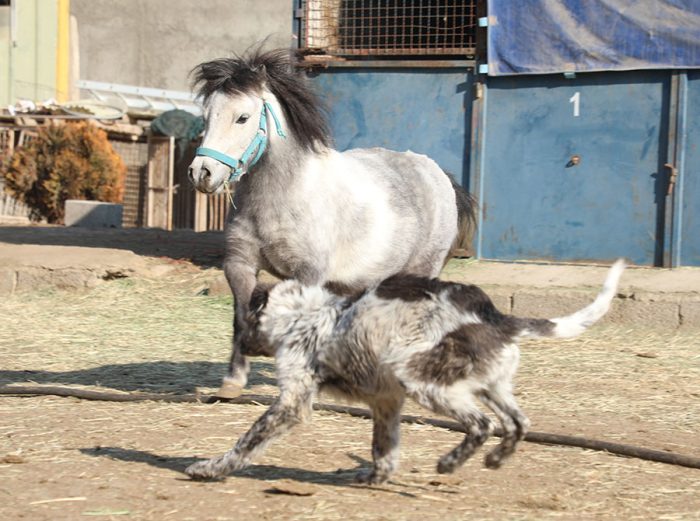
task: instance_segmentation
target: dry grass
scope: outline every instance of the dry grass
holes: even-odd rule
[[[182,481],[182,469],[196,457],[224,452],[264,409],[254,406],[141,403],[97,403],[49,397],[0,399],[0,456],[14,456],[0,465],[0,496],[12,494],[8,519],[22,511],[33,519],[71,519],[86,516],[120,516],[136,519],[231,519],[253,514],[259,518],[318,519],[426,519],[466,517],[477,519],[700,519],[700,483],[698,471],[576,449],[525,444],[504,470],[485,471],[477,457],[455,476],[438,476],[433,469],[438,456],[459,441],[459,434],[424,425],[404,425],[402,451],[403,470],[390,485],[371,489],[351,484],[354,469],[369,460],[370,422],[332,413],[317,413],[314,422],[273,445],[258,466],[222,483],[206,484]],[[217,388],[229,354],[231,299],[199,294],[207,274],[181,274],[168,280],[115,280],[88,292],[40,292],[9,297],[0,303],[0,384],[33,382],[156,392],[190,392],[197,387]],[[668,335],[645,329],[624,331],[608,327],[566,343],[537,341],[524,344],[518,381],[519,401],[532,420],[534,430],[583,435],[698,455],[700,416],[700,352],[697,338],[689,334]],[[254,360],[251,392],[274,395],[274,364],[269,360]],[[411,404],[407,413],[426,413]]]
[[[196,388],[215,389],[220,382],[229,353],[232,316],[230,297],[211,297],[201,294],[206,273],[188,273],[166,280],[119,279],[84,293],[51,291],[12,296],[0,303],[0,383],[27,382],[73,384],[155,392],[191,392]],[[629,420],[669,432],[697,435],[700,418],[700,348],[695,334],[665,334],[650,330],[621,330],[609,327],[592,331],[580,338],[568,341],[530,341],[523,343],[521,368],[518,379],[519,400],[537,424],[541,420],[552,426],[552,410],[559,419],[582,415],[601,425],[607,417],[614,427]],[[274,393],[274,365],[269,359],[254,360],[251,385],[257,393]],[[583,424],[569,434],[586,434]],[[410,405],[406,412],[422,412]]]

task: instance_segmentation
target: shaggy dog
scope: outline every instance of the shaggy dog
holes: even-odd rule
[[[360,482],[376,484],[386,481],[397,467],[401,410],[406,395],[433,412],[454,418],[464,427],[466,435],[461,443],[439,459],[436,471],[448,474],[464,463],[489,437],[495,425],[476,405],[479,401],[493,411],[502,426],[502,440],[485,458],[485,466],[496,469],[513,452],[530,424],[513,397],[513,381],[519,358],[518,339],[525,337],[574,337],[607,313],[625,264],[620,260],[610,269],[603,288],[593,303],[570,316],[552,319],[519,318],[499,312],[479,287],[412,276],[395,276],[356,297],[345,297],[318,286],[304,286],[290,279],[269,289],[257,288],[247,319],[250,326],[244,344],[249,354],[275,355],[280,396],[227,453],[220,457],[195,463],[185,469],[188,475],[197,479],[219,478],[248,465],[269,441],[310,416],[314,399],[320,390],[367,403],[373,416],[372,468],[357,475]]]

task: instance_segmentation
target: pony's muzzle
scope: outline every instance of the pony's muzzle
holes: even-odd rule
[[[230,169],[228,167],[208,158],[202,157],[196,157],[189,166],[188,171],[188,178],[193,185],[198,191],[206,193],[212,193],[221,188],[223,183],[228,177]]]
[[[211,178],[211,173],[206,167],[202,167],[201,170],[201,174],[198,178],[206,181]],[[194,175],[194,171],[193,167],[190,166],[188,170],[188,176],[191,182],[195,183]]]

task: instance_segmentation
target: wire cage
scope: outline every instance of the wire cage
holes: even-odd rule
[[[477,0],[301,0],[300,46],[305,52],[342,56],[439,56],[472,55],[476,52]]]

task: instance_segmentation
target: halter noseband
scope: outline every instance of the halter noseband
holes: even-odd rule
[[[244,152],[240,159],[238,159],[213,149],[202,147],[196,148],[196,156],[205,156],[210,157],[226,165],[231,168],[231,172],[228,182],[234,181],[243,174],[243,170],[255,165],[261,157],[265,150],[268,142],[267,127],[267,115],[268,111],[274,121],[277,133],[280,137],[285,138],[286,136],[276,115],[272,107],[268,102],[263,100],[263,104],[260,116],[259,126],[255,136]]]

